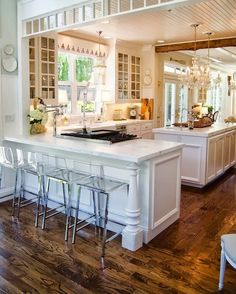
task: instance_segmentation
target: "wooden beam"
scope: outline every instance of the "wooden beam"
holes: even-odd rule
[[[156,53],[165,53],[175,51],[190,50],[194,50],[195,48],[195,42],[188,42],[186,43],[181,43],[166,45],[156,46],[155,51],[156,49]],[[232,46],[236,46],[236,38],[228,38],[226,39],[220,39],[210,40],[209,47],[212,48],[228,47]],[[197,41],[196,45],[196,49],[204,49],[208,48],[208,41]]]

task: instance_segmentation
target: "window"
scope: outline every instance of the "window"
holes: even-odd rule
[[[58,57],[58,87],[59,93],[58,97],[59,103],[63,103],[62,99],[60,96],[60,92],[62,90],[67,93],[68,107],[68,112],[75,114],[81,114],[83,111],[84,103],[84,99],[88,98],[84,108],[87,113],[94,113],[96,110],[96,105],[95,101],[96,97],[96,89],[93,85],[93,72],[94,58],[81,55],[73,54],[69,53],[59,52]],[[85,86],[86,82],[89,83],[88,91],[85,91]]]
[[[224,83],[225,83],[223,78],[220,86],[217,86],[215,82],[215,80],[217,77],[218,73],[216,72],[212,72],[212,77],[211,75],[212,82],[212,86],[207,92],[207,96],[206,94],[207,99],[206,100],[206,104],[209,105],[213,106],[213,112],[218,111],[222,111],[223,103],[223,98],[224,94],[223,91]]]

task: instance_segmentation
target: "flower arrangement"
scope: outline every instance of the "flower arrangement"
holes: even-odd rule
[[[45,124],[46,124],[48,119],[48,115],[45,111],[45,105],[42,99],[38,98],[35,98],[31,107],[30,113],[28,114],[30,126],[30,134],[35,134],[42,133],[46,131]]]

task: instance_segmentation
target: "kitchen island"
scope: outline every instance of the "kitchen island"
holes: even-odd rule
[[[191,186],[202,187],[214,180],[229,168],[235,165],[236,161],[236,124],[215,124],[211,126],[203,128],[196,128],[192,130],[185,128],[175,127],[157,128],[153,130],[155,139],[184,143],[182,162],[182,183]]]
[[[109,218],[125,225],[122,235],[122,246],[133,251],[141,247],[143,243],[147,243],[158,234],[179,218],[180,210],[180,200],[181,178],[180,179],[181,157],[183,144],[179,143],[142,139],[137,139],[109,145],[110,144],[94,143],[77,139],[65,139],[54,137],[50,134],[40,134],[42,135],[28,136],[6,137],[4,143],[13,147],[42,152],[46,152],[72,159],[82,160],[88,162],[103,164],[105,175],[114,177],[118,179],[129,183],[129,193],[128,198],[126,191],[121,190],[111,195],[109,213]],[[87,198],[82,196],[82,210],[88,212],[92,211],[91,203]],[[32,180],[28,180],[29,188],[36,190],[36,183],[34,184]],[[55,186],[55,195],[52,197],[59,197],[58,190]]]

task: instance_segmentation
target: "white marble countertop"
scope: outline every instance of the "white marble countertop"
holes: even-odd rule
[[[69,152],[74,152],[87,155],[97,156],[110,159],[122,160],[123,161],[139,163],[141,162],[178,149],[182,148],[184,144],[180,143],[171,142],[154,140],[148,139],[138,139],[112,144],[107,144],[90,142],[79,139],[65,139],[54,137],[49,133],[45,133],[47,134],[42,134],[30,136],[23,136],[5,137],[4,140],[7,143],[11,142],[34,146],[38,148],[49,148],[51,149]]]
[[[218,135],[222,133],[227,132],[232,130],[236,130],[236,124],[231,123],[227,124],[223,123],[215,124],[209,127],[199,128],[195,128],[192,130],[187,129],[189,128],[183,127],[182,129],[179,127],[173,127],[157,128],[153,129],[153,133],[161,133],[188,136],[189,136],[210,137]]]

